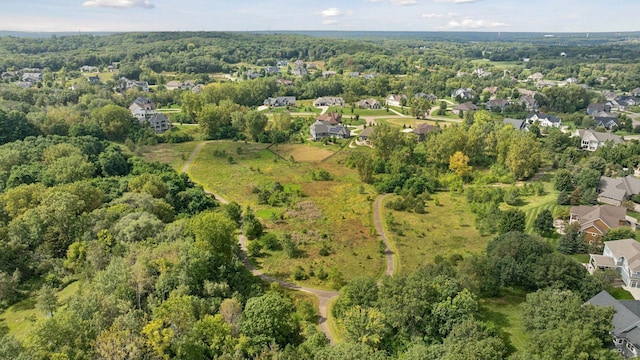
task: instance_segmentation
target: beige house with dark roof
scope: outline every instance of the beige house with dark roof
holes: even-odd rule
[[[600,205],[598,206],[576,206],[571,208],[570,213],[570,223],[579,223],[579,232],[584,234],[586,243],[595,243],[600,241],[606,232],[612,229],[623,227],[628,227],[635,231],[637,220],[626,215],[627,210],[625,207],[608,205]]]
[[[623,142],[622,138],[614,134],[608,133],[597,132],[589,130],[578,130],[574,135],[581,137],[581,148],[585,150],[591,151],[595,151],[599,148],[603,146],[608,142],[611,142],[614,146]]]

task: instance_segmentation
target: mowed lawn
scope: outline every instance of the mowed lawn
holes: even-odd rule
[[[483,320],[492,322],[501,328],[509,340],[510,350],[515,352],[525,350],[528,343],[527,333],[523,321],[523,315],[521,305],[525,300],[525,293],[515,292],[507,292],[504,296],[496,298],[480,299],[480,312]]]
[[[301,257],[292,259],[287,258],[282,251],[265,251],[261,257],[252,260],[265,273],[293,282],[293,273],[298,267],[302,268],[307,279],[298,280],[299,283],[320,287],[329,287],[329,282],[318,279],[316,275],[321,268],[325,273],[334,267],[341,272],[345,280],[364,275],[376,276],[382,272],[383,259],[378,251],[379,245],[372,226],[372,204],[376,195],[370,186],[362,185],[356,171],[344,165],[350,149],[341,150],[337,145],[325,146],[317,143],[270,146],[261,144],[225,141],[217,141],[206,144],[187,172],[193,180],[230,201],[236,201],[244,207],[251,206],[269,231],[281,236],[290,235],[300,250]],[[258,196],[252,189],[264,187],[271,188],[276,181],[282,184],[288,192],[302,191],[303,196],[293,195],[292,205],[272,206],[258,203]],[[333,178],[329,181],[314,181],[311,174],[321,168],[330,173]],[[321,256],[320,251],[323,247],[329,250],[329,256]]]
[[[36,308],[35,294],[33,296],[14,304],[5,311],[0,314],[0,323],[5,325],[9,328],[9,333],[19,339],[24,338],[33,327],[37,321],[45,318],[45,314]],[[57,293],[59,306],[61,308],[66,305],[70,297],[76,293],[80,287],[80,281],[72,283]]]
[[[416,128],[420,124],[429,124],[435,126],[439,126],[442,128],[448,127],[457,124],[454,122],[441,121],[429,120],[419,120],[412,118],[391,118],[389,119],[384,119],[385,122],[391,125],[397,126],[401,127],[404,126],[408,128]]]
[[[467,255],[472,254],[480,254],[484,252],[488,243],[492,236],[481,236],[474,226],[475,215],[471,212],[463,195],[446,192],[431,195],[433,200],[427,201],[426,214],[394,211],[383,207],[383,219],[386,219],[387,214],[391,213],[394,219],[396,231],[387,231],[387,235],[394,241],[398,252],[399,262],[398,271],[407,274],[411,273],[423,266],[433,262],[436,256],[448,257],[453,254]],[[435,198],[440,203],[435,206]],[[389,197],[387,201],[393,198]]]

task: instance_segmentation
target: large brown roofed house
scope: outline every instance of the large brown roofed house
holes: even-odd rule
[[[478,110],[478,107],[474,104],[471,102],[465,102],[454,107],[453,110],[453,111],[457,112],[461,111],[461,110],[465,112],[470,111],[474,111]]]
[[[415,129],[413,129],[412,133],[418,136],[418,141],[424,141],[428,133],[436,131],[439,132],[441,129],[435,126],[426,123],[422,123],[417,125]]]
[[[601,205],[597,206],[576,206],[571,208],[570,215],[570,223],[579,223],[579,232],[584,233],[586,242],[592,243],[600,241],[602,237],[608,230],[621,227],[629,227],[635,231],[636,227],[636,220],[630,217],[626,216],[627,209],[625,207],[608,205]]]
[[[317,118],[316,116],[316,120],[320,121],[327,122],[332,125],[335,125],[342,122],[341,120],[343,115],[336,112],[330,112],[318,116]]]

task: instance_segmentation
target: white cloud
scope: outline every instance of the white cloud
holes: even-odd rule
[[[480,19],[478,20],[467,18],[460,21],[453,20],[448,23],[447,28],[454,29],[471,29],[486,28],[490,28],[508,26],[508,24],[500,22],[494,22]]]
[[[324,20],[322,23],[323,25],[334,26],[339,24],[340,23],[336,20]]]
[[[155,7],[150,0],[88,0],[81,4],[85,7],[98,7],[121,8],[128,8],[139,7],[149,9],[151,9]]]
[[[342,11],[335,7],[327,9],[326,9],[320,12],[319,14],[324,17],[333,17],[342,15]]]
[[[458,15],[457,14],[457,13],[450,12],[445,14],[439,13],[425,13],[420,16],[423,18],[451,18]]]
[[[480,0],[436,0],[436,2],[441,2],[459,4],[466,3],[470,3],[475,2]]]
[[[417,0],[391,0],[391,2],[395,5],[402,6],[415,5],[418,3]]]

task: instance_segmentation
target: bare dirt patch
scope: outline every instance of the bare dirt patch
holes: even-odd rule
[[[295,162],[319,162],[334,154],[333,151],[319,147],[300,144],[287,144],[275,146],[270,148],[273,152],[284,158],[289,160],[292,155]]]

